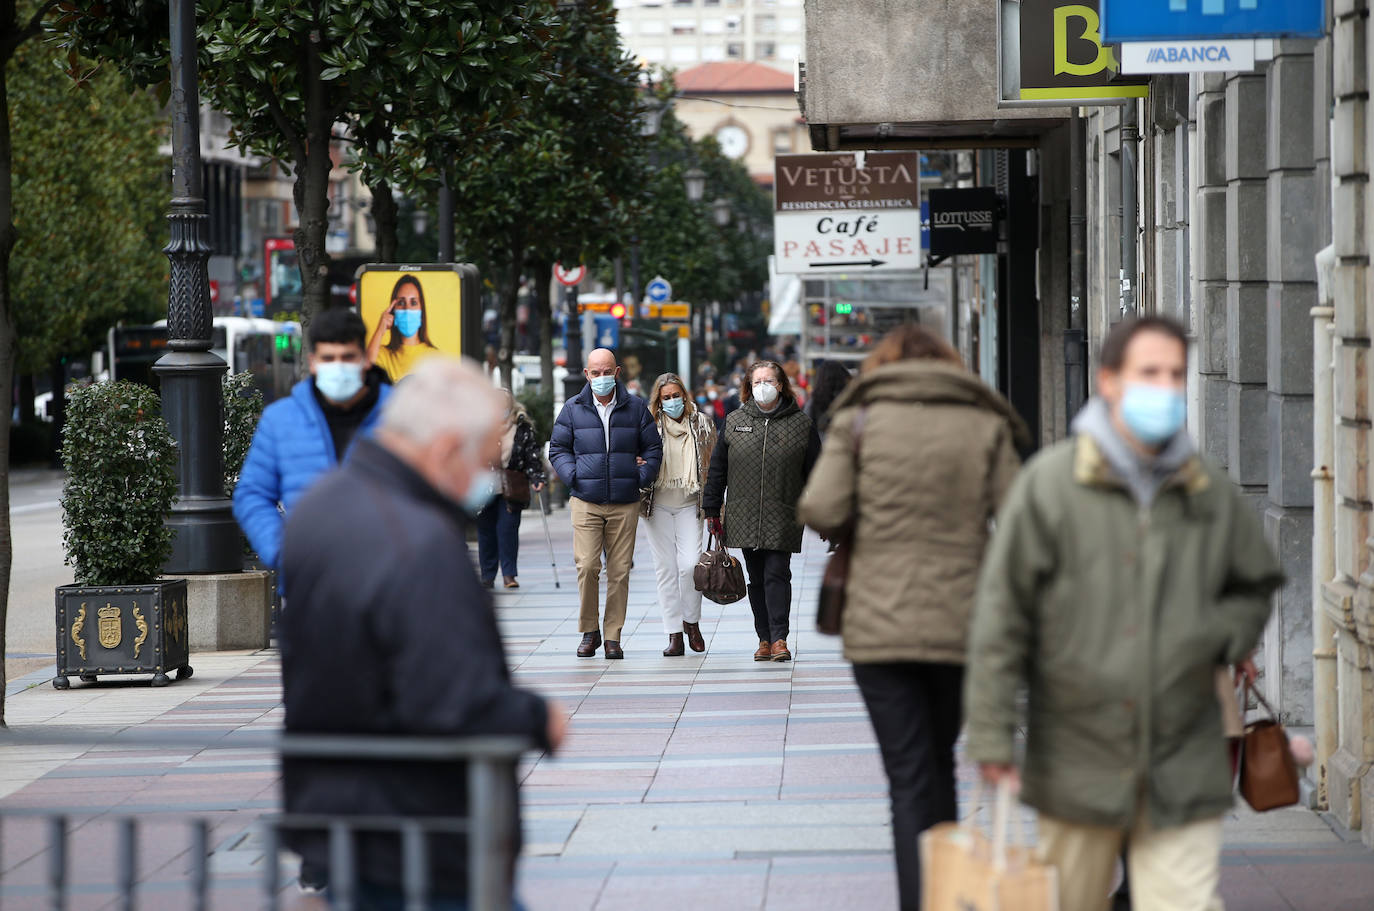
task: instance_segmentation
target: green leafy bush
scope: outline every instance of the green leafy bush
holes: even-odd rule
[[[223,433],[224,456],[223,463],[225,495],[232,496],[259,420],[264,408],[264,401],[261,391],[255,387],[253,374],[246,372],[224,376],[222,382],[222,400],[224,420]]]
[[[66,562],[74,567],[78,585],[134,585],[154,582],[172,549],[172,533],[163,522],[176,494],[175,468],[176,444],[161,413],[160,398],[150,388],[126,381],[73,388],[68,399],[61,455],[68,477],[62,498]]]
[[[524,391],[517,397],[528,413],[536,433],[537,442],[541,445],[547,442],[550,438],[554,424],[554,399],[552,391],[541,393],[535,388],[531,388]]]

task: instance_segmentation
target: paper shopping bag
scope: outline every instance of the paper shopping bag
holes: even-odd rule
[[[1038,863],[1030,846],[1006,844],[1006,832],[1012,810],[1009,791],[1005,797],[999,792],[998,809],[994,816],[994,838],[990,838],[972,823],[973,813],[962,822],[937,825],[921,835],[922,911],[1059,911],[1057,872],[1053,867]]]

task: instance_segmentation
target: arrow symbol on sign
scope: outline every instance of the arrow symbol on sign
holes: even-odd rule
[[[809,268],[840,267],[853,267],[862,266],[875,267],[884,265],[886,261],[874,260],[865,261],[840,262],[822,263],[810,263]]]

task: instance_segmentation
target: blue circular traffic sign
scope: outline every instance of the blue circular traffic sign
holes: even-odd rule
[[[668,281],[660,276],[655,278],[648,283],[646,290],[648,299],[655,303],[662,303],[670,300],[672,296],[672,286]]]

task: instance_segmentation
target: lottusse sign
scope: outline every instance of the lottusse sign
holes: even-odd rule
[[[945,257],[964,254],[996,253],[997,249],[997,212],[999,201],[995,189],[976,186],[972,188],[930,190],[930,252],[933,257]]]

